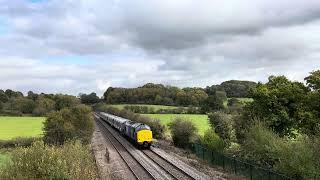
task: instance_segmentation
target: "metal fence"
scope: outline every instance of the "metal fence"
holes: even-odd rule
[[[251,180],[294,180],[294,178],[291,178],[281,174],[275,172],[269,169],[266,169],[247,162],[244,162],[240,160],[234,158],[228,157],[220,153],[209,150],[198,144],[192,144],[191,150],[200,158],[212,164],[213,165],[221,166],[225,170],[235,174],[244,176]]]

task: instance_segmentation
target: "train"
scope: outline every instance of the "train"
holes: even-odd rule
[[[99,112],[98,115],[102,120],[106,122],[118,131],[124,136],[134,143],[140,147],[145,148],[149,148],[152,144],[153,140],[153,136],[151,128],[148,125],[141,123],[134,122],[128,119],[127,119],[110,114],[103,112]]]

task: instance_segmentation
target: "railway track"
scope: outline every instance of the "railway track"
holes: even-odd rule
[[[137,149],[124,138],[116,131],[105,122],[97,118],[98,122],[103,128],[105,133],[112,135],[107,137],[112,143],[115,148],[118,152],[123,160],[127,165],[130,170],[134,175],[138,179],[179,179],[183,180],[194,179],[204,179],[199,176],[185,172],[182,168],[177,166],[172,162],[168,160],[160,154],[153,150],[141,150],[143,151]]]

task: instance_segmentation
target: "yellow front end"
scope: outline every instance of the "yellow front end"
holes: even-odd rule
[[[151,130],[142,130],[138,132],[137,135],[137,143],[139,144],[143,144],[145,142],[151,143],[153,139],[152,132]]]

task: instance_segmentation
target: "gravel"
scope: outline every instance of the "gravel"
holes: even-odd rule
[[[158,141],[156,146],[157,146],[162,150],[173,157],[178,159],[183,162],[187,164],[191,167],[204,174],[210,179],[219,180],[243,180],[247,178],[233,175],[226,172],[220,167],[218,167],[212,166],[200,159],[190,152],[173,146],[171,142],[166,140],[161,140],[159,141]]]

